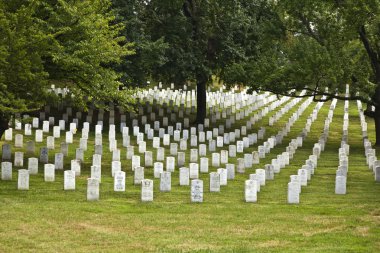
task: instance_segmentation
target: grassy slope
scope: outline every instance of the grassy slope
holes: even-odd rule
[[[309,106],[282,144],[275,148],[260,165],[231,181],[218,193],[208,193],[208,175],[201,174],[205,186],[204,204],[190,204],[190,187],[178,187],[178,169],[172,176],[172,193],[159,193],[159,180],[155,179],[154,203],[140,203],[140,187],[132,185],[132,175],[130,171],[130,161],[125,161],[125,148],[122,153],[123,170],[127,170],[127,191],[123,193],[113,193],[113,183],[110,173],[111,156],[107,151],[103,156],[103,180],[100,193],[102,199],[98,202],[86,202],[86,179],[89,174],[93,142],[92,136],[81,177],[77,178],[77,190],[73,192],[63,192],[63,171],[57,171],[56,183],[43,183],[43,169],[40,165],[39,176],[31,176],[30,191],[17,191],[17,173],[13,173],[13,182],[0,181],[0,251],[6,252],[33,251],[55,252],[70,251],[82,252],[169,251],[251,251],[255,249],[262,252],[380,252],[380,184],[374,182],[372,174],[366,167],[356,103],[350,102],[349,143],[351,147],[349,173],[347,185],[347,195],[334,195],[335,171],[338,165],[338,150],[341,138],[343,117],[343,102],[338,102],[330,129],[330,136],[325,150],[322,154],[315,174],[308,186],[301,191],[301,205],[286,205],[287,183],[291,174],[295,174],[310,154],[313,145],[321,134],[329,103],[323,106],[302,148],[298,149],[290,165],[286,167],[262,188],[256,204],[248,204],[243,201],[244,180],[248,178],[248,174],[268,162],[279,153],[285,151],[286,144],[301,131],[315,104]],[[266,139],[284,125],[292,110],[271,128],[267,128]],[[374,139],[372,121],[368,119],[370,140]],[[70,147],[70,158],[75,156],[74,147],[79,146],[77,135],[77,142]],[[254,126],[255,129],[268,123],[268,117]],[[153,178],[152,169],[147,169],[146,177]],[[108,141],[104,138],[104,152],[108,146]],[[69,159],[65,158],[66,168],[69,168]],[[54,160],[54,154],[50,151],[50,161]],[[58,151],[60,141],[55,140]],[[258,150],[256,146],[249,150]],[[189,152],[186,157],[188,162]],[[230,162],[236,161],[230,158]]]

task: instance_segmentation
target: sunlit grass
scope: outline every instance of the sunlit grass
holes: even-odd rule
[[[106,132],[103,139],[102,178],[99,202],[86,202],[86,180],[89,176],[93,152],[94,134],[90,135],[81,176],[77,178],[76,191],[63,191],[63,171],[57,171],[55,183],[43,182],[43,166],[39,166],[39,175],[31,177],[29,191],[17,191],[17,172],[13,173],[13,181],[0,181],[0,252],[84,252],[209,251],[229,252],[233,251],[284,252],[380,252],[380,184],[375,182],[372,174],[366,166],[359,119],[355,101],[350,103],[349,143],[351,148],[347,186],[347,195],[334,195],[335,173],[338,166],[338,150],[342,136],[343,114],[343,102],[338,102],[334,115],[326,148],[318,162],[318,167],[308,186],[302,189],[299,205],[288,205],[286,201],[287,185],[290,175],[295,174],[312,152],[313,144],[318,141],[330,103],[323,106],[302,147],[298,149],[291,163],[277,174],[274,181],[268,181],[259,194],[257,203],[245,203],[243,199],[244,180],[257,168],[262,167],[278,154],[284,151],[291,138],[295,138],[301,131],[315,104],[311,104],[292,128],[290,134],[262,161],[244,174],[236,174],[236,178],[221,189],[220,193],[208,193],[209,181],[208,174],[200,174],[204,182],[204,203],[190,204],[190,186],[179,186],[178,167],[172,177],[172,192],[159,192],[159,180],[154,178],[154,203],[140,203],[140,186],[134,186],[130,160],[125,159],[126,148],[122,148],[122,169],[127,172],[126,193],[114,192],[111,174],[111,155],[108,149],[108,139]],[[294,108],[272,127],[267,127],[269,114],[252,128],[255,133],[260,126],[267,126],[266,138],[276,133],[284,124],[301,103]],[[69,169],[70,161],[75,155],[75,148],[79,146],[80,133],[75,136],[75,143],[70,145],[69,158],[65,158],[65,168]],[[372,120],[367,119],[370,139],[374,142],[374,126]],[[153,178],[153,168],[147,168],[145,178]],[[56,147],[55,152],[59,152],[59,143],[65,139],[55,141]],[[49,160],[54,162],[54,152],[50,151]],[[120,149],[122,137],[118,134],[118,145]],[[185,161],[189,162],[190,144]],[[236,159],[230,158],[229,163],[236,163]],[[151,151],[151,141],[146,145]],[[210,162],[211,166],[211,153],[207,152]],[[256,144],[250,151],[258,149]],[[24,144],[29,139],[24,136]],[[217,170],[210,166],[210,171]],[[168,147],[165,156],[169,155]],[[13,152],[20,149],[13,148]]]

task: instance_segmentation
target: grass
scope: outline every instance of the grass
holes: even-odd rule
[[[290,205],[286,203],[287,185],[290,175],[295,174],[312,152],[313,144],[318,141],[330,103],[323,106],[302,147],[298,149],[290,165],[286,167],[262,188],[258,196],[258,203],[244,203],[243,198],[244,182],[255,169],[262,167],[278,154],[284,151],[289,141],[300,133],[315,104],[310,105],[291,129],[291,133],[262,161],[244,174],[237,174],[235,179],[222,188],[220,193],[208,192],[209,183],[208,174],[200,174],[204,182],[204,203],[190,204],[190,186],[178,186],[179,181],[178,167],[172,177],[172,192],[159,192],[159,180],[154,178],[154,203],[140,203],[140,186],[134,186],[130,160],[125,159],[126,148],[122,149],[122,168],[127,172],[126,193],[114,192],[111,174],[111,155],[108,151],[108,137],[103,138],[102,180],[99,202],[86,202],[86,180],[89,176],[93,150],[93,133],[90,137],[81,176],[76,180],[77,186],[75,191],[63,191],[63,171],[57,171],[55,183],[43,183],[43,168],[40,164],[39,174],[30,178],[30,191],[17,191],[17,174],[14,169],[13,181],[0,181],[0,252],[144,252],[151,251],[174,252],[182,251],[219,252],[380,252],[380,184],[375,182],[372,174],[366,166],[356,103],[350,102],[349,143],[350,147],[347,195],[334,195],[335,173],[338,166],[338,150],[342,136],[343,114],[343,102],[338,102],[330,128],[330,134],[326,147],[318,162],[318,167],[308,186],[302,189],[300,205]],[[271,127],[267,127],[269,114],[254,126],[254,133],[261,126],[267,126],[266,138],[277,132],[302,102]],[[70,145],[69,158],[65,158],[65,168],[69,168],[70,161],[75,155],[75,147],[79,146],[79,137],[77,133],[74,144]],[[374,141],[374,124],[367,118],[370,140]],[[146,168],[146,178],[153,178],[153,168]],[[50,151],[49,159],[54,162],[54,152]],[[60,140],[56,140],[56,152],[58,152]],[[188,164],[190,144],[185,158]],[[236,163],[236,159],[229,158],[229,163]],[[247,151],[258,150],[256,145]],[[209,162],[211,166],[211,153],[208,152]],[[24,144],[30,138],[24,137]],[[118,147],[122,144],[119,136]],[[151,142],[146,145],[151,150]],[[210,171],[217,170],[210,166]],[[13,148],[13,152],[21,149]],[[167,148],[166,156],[170,155]]]

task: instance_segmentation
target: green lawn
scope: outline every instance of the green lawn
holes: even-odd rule
[[[131,161],[125,159],[126,148],[122,149],[122,168],[127,172],[126,193],[113,192],[113,181],[111,175],[111,156],[108,150],[108,138],[105,134],[103,141],[102,178],[99,202],[86,202],[86,180],[89,176],[93,150],[93,132],[90,137],[81,176],[77,180],[77,190],[63,192],[63,171],[57,171],[55,183],[43,183],[43,166],[39,167],[39,175],[30,177],[30,191],[17,191],[17,174],[14,169],[13,181],[0,181],[0,252],[128,252],[165,251],[274,252],[380,252],[380,183],[376,183],[372,174],[366,165],[356,102],[350,102],[349,143],[350,147],[347,195],[334,195],[335,173],[338,166],[338,151],[342,135],[344,102],[338,101],[326,148],[318,162],[318,167],[307,187],[303,187],[299,205],[288,205],[286,201],[289,176],[295,174],[312,152],[312,148],[322,132],[330,103],[325,103],[302,147],[298,149],[290,165],[286,167],[262,188],[257,203],[245,203],[243,199],[244,193],[244,182],[255,169],[262,167],[278,154],[284,151],[289,141],[300,133],[316,103],[311,104],[293,126],[289,135],[258,165],[242,174],[237,174],[236,179],[223,186],[220,193],[208,193],[209,181],[208,174],[200,174],[204,182],[204,203],[190,204],[190,187],[178,186],[178,167],[172,177],[172,191],[164,193],[159,192],[159,180],[154,179],[154,203],[140,203],[140,187],[132,184]],[[267,126],[266,139],[283,127],[289,117],[299,106],[301,102],[272,127],[267,127],[269,114],[252,128],[255,133],[260,126]],[[75,155],[75,147],[79,146],[79,132],[75,137],[75,143],[70,146],[69,158],[65,158],[66,169]],[[371,119],[367,119],[370,140],[374,143],[374,125]],[[153,168],[146,168],[145,178],[153,178]],[[56,140],[56,153],[64,136],[61,131],[62,140]],[[54,161],[54,152],[50,151],[50,161]],[[185,160],[189,162],[190,144]],[[118,147],[123,144],[118,134]],[[256,145],[247,151],[258,150]],[[209,162],[211,166],[211,153],[208,152]],[[235,163],[236,159],[230,158],[229,163]],[[151,150],[151,141],[146,146]],[[24,137],[25,148],[28,138]],[[210,171],[217,170],[210,166]],[[167,148],[166,156],[170,155]],[[13,148],[13,152],[20,149]]]

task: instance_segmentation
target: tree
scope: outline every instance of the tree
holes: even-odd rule
[[[265,90],[284,95],[297,96],[299,90],[307,89],[305,96],[313,96],[315,101],[320,101],[324,94],[327,101],[335,98],[343,100],[360,100],[367,103],[370,107],[375,105],[374,117],[376,129],[376,145],[380,145],[380,10],[380,2],[376,0],[365,0],[361,1],[351,0],[307,1],[298,1],[285,0],[281,1],[273,1],[273,7],[276,11],[281,22],[282,35],[272,40],[271,44],[265,49],[257,61],[245,65],[241,78],[254,90]],[[350,84],[350,93],[348,97],[344,95],[346,84]]]
[[[271,12],[266,8],[265,1],[221,0],[153,0],[149,1],[139,0],[124,1],[120,0],[113,0],[114,4],[119,10],[119,15],[124,17],[126,23],[133,22],[136,26],[126,26],[126,34],[136,34],[130,38],[136,39],[139,48],[135,56],[127,58],[132,65],[140,66],[137,71],[142,76],[151,75],[154,79],[179,84],[183,84],[189,81],[197,84],[197,123],[203,123],[206,116],[206,85],[213,80],[211,76],[215,75],[223,80],[228,78],[231,83],[233,78],[227,74],[238,68],[244,62],[252,60],[257,54],[257,46],[262,30],[261,25],[267,22],[271,17]],[[135,75],[130,75],[131,80],[136,81]],[[154,57],[145,57],[153,54]]]
[[[125,44],[125,38],[119,35],[122,25],[113,22],[115,18],[110,9],[110,2],[105,0],[88,0],[84,1],[64,0],[14,0],[10,1],[0,0],[0,137],[8,126],[8,122],[14,113],[21,113],[38,109],[45,104],[51,95],[47,90],[51,84],[64,84],[76,98],[74,100],[78,106],[86,107],[90,99],[106,101],[118,99],[122,104],[128,102],[128,97],[118,90],[120,84],[118,80],[119,76],[109,65],[112,63],[119,62],[122,56],[132,53],[129,49],[129,44]]]

